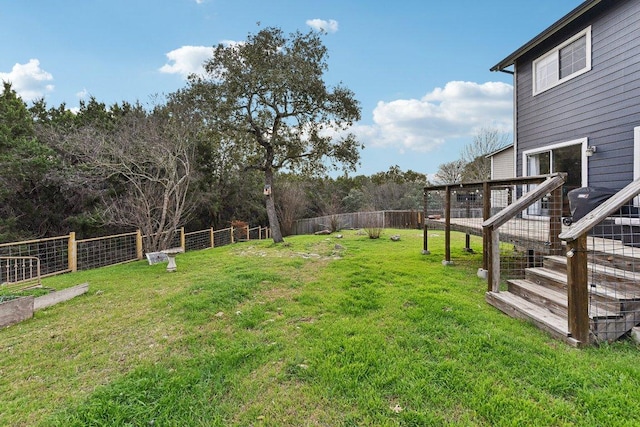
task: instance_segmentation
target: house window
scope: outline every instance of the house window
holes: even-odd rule
[[[540,57],[533,62],[533,94],[536,95],[540,93],[590,70],[591,68],[591,26],[584,30],[546,54]]]
[[[570,190],[580,187],[584,187],[588,185],[588,169],[587,158],[585,153],[588,143],[587,137],[523,152],[523,176],[545,175],[556,172],[563,172],[567,173],[567,179],[563,187],[563,194],[566,195]],[[542,201],[535,204],[527,209],[527,215],[546,215],[548,211],[547,201],[543,199]],[[563,216],[570,216],[569,206],[567,205],[563,207]],[[567,202],[567,198],[564,196],[564,201]]]

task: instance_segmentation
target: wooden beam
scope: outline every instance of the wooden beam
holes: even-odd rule
[[[445,260],[447,263],[451,262],[451,255],[450,251],[451,239],[451,188],[446,186],[445,193],[445,248]]]
[[[589,340],[588,287],[587,248],[587,235],[584,234],[577,239],[567,242],[567,275],[568,317],[568,328],[573,338],[579,341],[583,344],[588,344]]]
[[[483,185],[483,222],[490,218],[491,214],[491,189],[488,182],[484,182]],[[483,243],[483,253],[482,266],[483,270],[487,271],[489,266],[488,259],[489,241],[487,232],[484,228],[482,233]]]

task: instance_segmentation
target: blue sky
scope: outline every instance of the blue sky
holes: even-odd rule
[[[48,106],[57,106],[64,102],[69,108],[77,107],[80,99],[92,96],[108,105],[123,101],[148,103],[155,94],[166,94],[185,86],[185,76],[198,68],[213,46],[226,41],[239,41],[267,26],[277,26],[288,32],[323,27],[327,33],[322,37],[329,51],[329,71],[325,79],[330,86],[340,82],[354,91],[362,107],[362,119],[353,130],[365,145],[358,173],[370,175],[395,165],[427,174],[435,173],[439,165],[459,158],[461,150],[481,127],[495,127],[510,132],[512,124],[512,77],[504,73],[489,72],[491,67],[580,4],[581,0],[448,0],[400,0],[396,2],[373,0],[68,0],[61,2],[46,0],[0,0],[0,80],[9,80],[25,101],[44,96]]]

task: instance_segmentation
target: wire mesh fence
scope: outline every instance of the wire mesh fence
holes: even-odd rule
[[[0,256],[5,257],[35,257],[40,260],[41,268],[41,274],[44,276],[69,271],[68,248],[69,250],[69,236],[63,236],[51,238],[11,243],[0,244]]]
[[[549,178],[549,176],[534,177],[427,187],[424,194],[424,230],[425,236],[424,251],[429,252],[429,234],[437,234],[436,229],[445,234],[445,263],[478,262],[476,258],[469,257],[468,254],[479,251],[483,253],[481,268],[488,270],[487,240],[483,226],[483,222],[499,213]],[[562,199],[553,201],[550,193],[535,204],[514,215],[500,230],[504,259],[505,276],[522,276],[524,272],[523,267],[538,255],[549,251],[550,233],[560,234]],[[465,239],[452,239],[452,232],[464,233]],[[559,242],[556,236],[555,243]]]
[[[58,237],[10,243],[0,244],[0,285],[4,285],[40,279],[38,277],[80,270],[87,270],[142,259],[150,246],[153,236],[145,236],[138,231],[134,232],[89,239],[75,240],[75,233]],[[268,238],[270,233],[268,227],[256,227],[252,228],[248,226],[236,228],[232,227],[220,230],[208,229],[185,233],[184,229],[173,231],[168,243],[170,248],[182,248],[186,251],[197,250],[227,245],[246,240]]]
[[[138,232],[130,233],[76,241],[77,249],[77,270],[87,270],[130,261],[139,259],[139,255]]]
[[[194,232],[184,233],[185,239],[185,251],[198,250],[209,248],[213,247],[212,243],[213,239],[212,237],[213,229],[207,229],[205,230],[196,231]]]
[[[547,280],[559,290],[563,287],[562,282],[548,277],[552,272],[560,276],[564,274],[562,268],[556,269],[546,268],[548,257],[559,256],[562,252],[562,244],[559,237],[562,225],[562,213],[563,199],[559,190],[555,195],[551,193],[547,194],[530,206],[518,212],[498,229],[500,245],[500,274],[502,290],[511,289],[519,283],[513,281],[530,278],[537,282]],[[513,193],[518,194],[525,194],[530,190],[529,185],[514,186]]]
[[[609,215],[589,231],[586,244],[588,255],[588,279],[589,315],[592,334],[597,341],[612,341],[629,332],[632,328],[640,323],[640,212],[633,200],[629,200],[617,211]]]

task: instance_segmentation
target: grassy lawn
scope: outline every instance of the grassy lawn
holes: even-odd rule
[[[300,236],[288,238],[286,246],[256,241],[178,255],[178,272],[165,273],[165,264],[150,266],[141,262],[48,278],[43,285],[57,289],[89,281],[90,293],[36,313],[35,318],[0,331],[0,425],[21,426],[381,426],[474,425],[497,426],[548,425],[605,426],[640,425],[640,355],[638,347],[627,341],[579,351],[553,340],[530,324],[507,317],[483,302],[486,284],[475,276],[480,256],[454,252],[472,262],[443,267],[443,237],[430,237],[431,256],[421,255],[421,231],[386,231],[378,241],[348,230],[340,240],[333,236]],[[401,234],[401,242],[390,241],[390,234]]]

